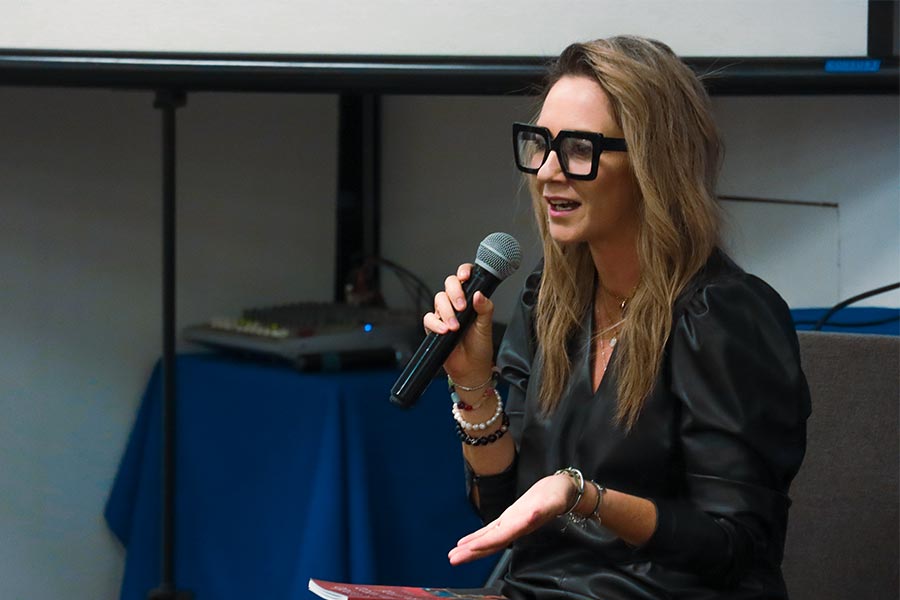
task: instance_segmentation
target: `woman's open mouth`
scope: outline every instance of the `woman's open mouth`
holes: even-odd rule
[[[570,212],[581,206],[581,203],[570,199],[553,197],[545,197],[545,200],[548,204],[548,208],[551,215],[561,214]]]

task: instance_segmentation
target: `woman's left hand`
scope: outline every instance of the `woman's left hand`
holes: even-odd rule
[[[482,528],[462,538],[448,555],[451,564],[456,565],[478,559],[503,550],[515,540],[537,529],[566,511],[570,507],[575,491],[569,475],[551,475],[543,478],[537,482],[495,520]]]

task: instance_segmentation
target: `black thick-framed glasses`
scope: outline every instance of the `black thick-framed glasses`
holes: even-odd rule
[[[554,139],[547,128],[524,123],[514,122],[513,127],[513,142],[516,164],[519,170],[531,174],[536,174],[546,161],[551,151],[556,152],[561,168],[567,178],[579,180],[593,180],[597,177],[599,157],[603,151],[627,151],[626,139],[620,138],[611,138],[599,133],[569,130],[561,130]]]

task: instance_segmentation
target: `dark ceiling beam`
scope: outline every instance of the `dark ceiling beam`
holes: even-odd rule
[[[533,93],[539,88],[548,58],[538,57],[433,57],[183,54],[0,50],[0,85],[149,89],[169,88],[190,91],[239,91],[412,94],[518,95]],[[875,59],[866,57],[833,59],[819,58],[688,58],[684,60],[700,75],[714,95],[846,94],[900,94],[897,57]]]

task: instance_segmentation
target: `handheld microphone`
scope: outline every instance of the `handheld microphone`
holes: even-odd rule
[[[470,324],[474,321],[476,314],[471,302],[475,292],[480,291],[489,298],[498,285],[519,267],[521,260],[521,249],[516,239],[505,233],[497,232],[487,236],[479,245],[470,278],[462,285],[467,304],[464,310],[455,314],[460,326],[456,331],[450,331],[444,334],[429,333],[409,361],[391,390],[390,402],[403,408],[411,407],[422,395],[441,366],[453,350]]]

